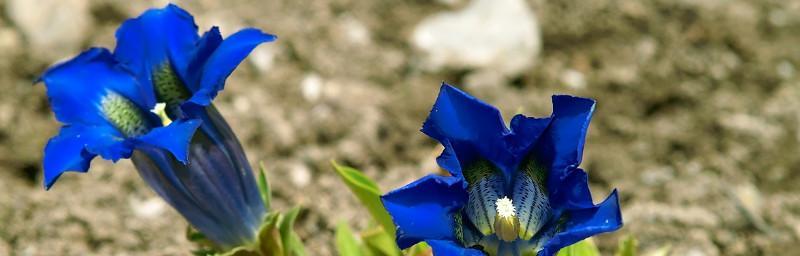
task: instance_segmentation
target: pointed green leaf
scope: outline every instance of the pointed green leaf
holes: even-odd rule
[[[294,231],[293,227],[296,219],[299,213],[300,209],[299,207],[294,207],[283,215],[280,219],[278,226],[280,233],[281,238],[283,242],[283,246],[285,250],[286,256],[302,256],[306,255],[302,242],[299,237]]]
[[[598,249],[591,238],[586,239],[562,249],[558,252],[557,256],[599,256],[600,254]]]
[[[402,254],[394,239],[390,234],[384,231],[382,227],[377,226],[361,234],[366,246],[372,251],[374,255],[399,256]]]
[[[263,162],[259,162],[259,175],[257,181],[261,196],[264,203],[266,209],[270,209],[271,203],[271,192],[270,187],[268,181],[266,177],[266,170]]]
[[[637,243],[638,243],[635,238],[631,235],[629,235],[624,238],[620,240],[617,252],[616,252],[615,256],[636,256],[637,254]]]
[[[359,244],[355,236],[352,232],[348,225],[344,222],[340,222],[337,226],[335,233],[335,237],[336,247],[339,255],[356,256],[361,256],[361,252],[359,248]]]
[[[269,213],[262,224],[262,226],[259,231],[257,244],[257,248],[263,256],[284,256],[284,251],[279,230],[277,227],[277,222],[280,217],[278,213]]]
[[[367,209],[375,221],[389,234],[392,239],[395,237],[395,227],[391,217],[385,209],[380,199],[381,192],[376,183],[357,170],[353,168],[338,165],[334,160],[332,162],[333,167],[348,187],[356,196],[359,200]]]

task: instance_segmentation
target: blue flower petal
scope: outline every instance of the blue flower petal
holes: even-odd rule
[[[147,145],[165,149],[170,152],[180,161],[185,164],[188,162],[188,147],[195,130],[199,127],[202,122],[199,120],[177,120],[164,127],[155,128],[148,133],[138,138],[136,140]]]
[[[519,114],[513,117],[510,124],[510,128],[513,133],[505,138],[507,144],[516,157],[521,158],[527,157],[527,155],[550,124],[551,117],[543,118],[529,117]]]
[[[439,240],[455,240],[453,214],[457,212],[467,200],[467,194],[463,180],[448,176],[428,175],[403,187],[390,192],[381,197],[384,206],[392,217],[397,227],[397,243],[400,248],[405,249],[419,242],[430,239]]]
[[[193,52],[186,73],[189,74],[187,86],[193,91],[199,90],[200,81],[206,61],[210,57],[223,41],[221,34],[218,27],[214,26],[201,37],[196,44],[196,47]]]
[[[542,135],[535,147],[534,152],[541,164],[547,167],[549,172],[547,184],[548,190],[552,195],[559,188],[562,180],[566,177],[568,167],[578,167],[581,161],[585,138],[591,118],[593,112],[595,108],[595,101],[591,99],[562,95],[557,95],[552,97],[553,105],[552,119],[548,128]]]
[[[68,171],[85,172],[89,169],[90,162],[96,155],[85,151],[85,141],[81,137],[79,131],[69,126],[64,126],[58,135],[50,139],[44,149],[44,185],[45,189],[49,189],[62,174]]]
[[[442,143],[446,147],[451,145],[452,150],[446,150],[444,159],[439,161],[458,159],[462,167],[480,159],[479,156],[494,163],[508,176],[513,172],[512,156],[504,143],[503,137],[511,132],[506,128],[500,113],[496,108],[481,101],[466,93],[443,82],[438,97],[429,115],[422,128],[422,132]],[[462,171],[459,166],[456,170],[454,162],[446,162],[442,166],[448,168],[449,172],[455,176],[462,176]]]
[[[145,12],[137,18],[126,20],[116,32],[117,44],[113,55],[137,76],[144,90],[153,91],[152,77],[154,69],[158,68],[165,64],[169,64],[177,72],[179,76],[185,80],[187,76],[185,72],[190,60],[195,44],[198,39],[197,30],[193,17],[186,11],[175,5],[170,4],[160,9],[151,9]],[[155,104],[155,95],[148,99],[147,104]]]
[[[199,86],[189,101],[195,104],[202,105],[208,105],[218,92],[223,89],[224,83],[226,79],[234,70],[249,54],[254,48],[262,43],[274,41],[276,37],[253,28],[246,28],[235,33],[224,40],[219,45],[206,59],[200,55],[193,59],[193,62],[202,62],[202,64],[192,63],[191,66],[202,65],[202,72],[199,76]],[[213,28],[208,38],[216,38],[213,34],[214,30]],[[200,54],[207,54],[207,51],[199,51]]]
[[[77,124],[94,126],[111,125],[102,114],[100,106],[103,99],[110,91],[125,97],[142,109],[151,109],[153,105],[146,104],[145,100],[146,96],[139,91],[136,80],[131,77],[129,73],[119,69],[115,60],[108,50],[101,48],[92,48],[83,52],[74,58],[49,68],[39,79],[47,88],[47,94],[53,111],[60,122],[68,124]]]
[[[187,104],[183,106],[196,106],[197,110],[188,113],[192,114],[192,117],[202,121],[202,125],[198,128],[196,137],[192,141],[195,147],[203,148],[202,153],[206,155],[205,159],[198,162],[192,163],[199,166],[206,162],[215,163],[212,169],[227,170],[225,171],[218,171],[218,180],[223,184],[241,184],[236,186],[230,185],[231,189],[242,189],[238,193],[242,194],[245,204],[249,206],[251,211],[257,222],[260,222],[260,216],[266,211],[257,186],[255,182],[255,177],[247,159],[245,152],[231,128],[216,108],[215,106],[200,107],[194,104]],[[192,152],[198,154],[201,152]]]
[[[561,230],[545,243],[538,255],[555,255],[560,249],[597,234],[616,230],[622,227],[623,223],[618,200],[617,191],[615,190],[604,201],[595,207],[579,210],[569,211],[568,219]]]
[[[437,163],[442,169],[447,170],[450,174],[454,176],[463,177],[461,166],[459,159],[456,154],[454,147],[450,142],[445,140],[440,143],[445,147],[443,151],[436,159]]]
[[[121,159],[130,157],[133,149],[133,144],[130,140],[123,137],[115,128],[107,126],[84,127],[76,126],[73,128],[80,128],[79,134],[84,140],[86,145],[85,147],[88,152],[102,156],[105,159],[115,162]]]
[[[562,182],[562,188],[550,197],[551,205],[558,210],[570,210],[591,208],[594,207],[592,200],[592,198],[588,184],[588,176],[586,172],[579,168],[569,169],[565,178]]]
[[[479,250],[464,248],[458,244],[452,241],[448,240],[427,240],[426,242],[432,248],[433,255],[440,256],[440,255],[445,256],[485,256],[485,254]]]
[[[50,139],[45,148],[44,157],[45,188],[49,188],[63,172],[70,171],[86,172],[92,159],[98,155],[104,158],[115,162],[122,158],[130,158],[132,151],[132,144],[111,127],[104,126],[65,125],[61,129],[58,135]]]

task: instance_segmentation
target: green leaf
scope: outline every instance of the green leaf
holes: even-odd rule
[[[615,256],[636,256],[637,254],[637,246],[638,242],[637,241],[632,235],[629,235],[624,238],[620,240],[617,252],[616,252]]]
[[[302,243],[294,231],[293,226],[300,209],[296,207],[284,214],[273,212],[266,215],[257,235],[257,240],[253,243],[240,246],[229,250],[221,254],[213,254],[220,256],[306,256],[305,251]]]
[[[401,255],[401,251],[397,245],[393,236],[383,230],[383,228],[379,226],[375,226],[375,227],[367,231],[362,234],[362,238],[366,246],[372,251],[374,255],[399,256]]]
[[[348,187],[356,196],[359,200],[367,209],[375,221],[389,234],[393,240],[395,236],[395,227],[390,215],[388,213],[380,200],[381,192],[375,182],[365,176],[358,170],[348,167],[338,165],[334,160],[332,163],[333,167]]]
[[[346,222],[340,222],[337,226],[335,234],[336,247],[339,255],[356,256],[361,256],[361,252],[359,248],[359,243],[349,227]]]
[[[600,254],[598,249],[591,238],[586,239],[562,249],[558,252],[557,256],[599,256]]]
[[[283,247],[285,251],[285,256],[302,256],[306,255],[303,244],[299,237],[294,231],[293,227],[296,219],[299,213],[300,209],[299,207],[294,207],[283,215],[278,222],[278,227]]]
[[[262,161],[259,164],[259,174],[257,182],[258,187],[263,201],[266,209],[270,209],[271,203],[271,190],[268,182],[266,176],[266,169]]]
[[[197,249],[193,251],[193,255],[213,255],[219,251],[219,248],[215,246],[213,242],[208,239],[204,234],[195,229],[189,225],[186,230],[186,238],[197,246]]]
[[[198,242],[207,240],[207,239],[204,234],[203,234],[195,229],[191,226],[187,226],[186,233],[186,239],[192,242]]]
[[[210,249],[199,249],[191,251],[192,255],[197,256],[203,256],[216,255],[216,250]]]
[[[280,213],[269,213],[262,224],[261,228],[260,228],[257,240],[257,249],[265,256],[284,256],[284,249],[279,230],[277,227],[278,220],[280,217]]]
[[[404,250],[403,249],[403,254],[409,256],[433,256],[432,248],[426,243],[424,242],[420,242],[411,247]]]

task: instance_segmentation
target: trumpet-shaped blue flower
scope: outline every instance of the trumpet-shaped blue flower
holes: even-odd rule
[[[265,211],[250,165],[238,140],[227,123],[211,102],[224,85],[226,79],[253,49],[261,43],[274,41],[276,37],[253,28],[242,29],[223,40],[217,27],[213,27],[201,37],[198,33],[193,18],[189,13],[175,5],[170,4],[163,8],[149,10],[136,18],[125,21],[116,32],[117,44],[114,52],[115,58],[135,76],[144,91],[152,92],[153,97],[144,100],[165,104],[166,114],[172,119],[199,119],[202,123],[189,148],[190,160],[186,168],[198,176],[190,179],[203,186],[188,188],[207,200],[218,202],[217,206],[209,210],[241,215],[237,221],[246,222],[248,238],[258,228]],[[141,170],[149,170],[148,166],[154,166],[149,161],[155,157],[143,158],[133,157],[134,164]],[[169,187],[162,179],[154,179],[149,175],[141,175],[155,187]]]
[[[44,180],[45,188],[49,189],[65,171],[87,171],[91,160],[98,155],[112,161],[131,157],[134,150],[149,149],[170,152],[172,156],[180,161],[187,161],[189,140],[200,123],[200,120],[176,121],[165,127],[157,116],[148,110],[155,106],[143,100],[145,96],[138,89],[136,80],[126,72],[120,69],[108,50],[100,48],[92,48],[72,59],[51,68],[39,79],[47,85],[47,94],[56,118],[64,124],[58,135],[52,138],[45,147],[44,168]]]
[[[593,100],[569,96],[553,96],[553,112],[550,117],[538,118],[515,115],[508,129],[497,109],[447,84],[443,84],[439,95],[421,131],[439,141],[445,148],[436,162],[452,176],[429,175],[385,195],[381,199],[397,226],[397,243],[403,249],[422,241],[428,242],[436,255],[553,255],[562,248],[599,233],[620,229],[622,222],[616,190],[598,206],[593,204],[587,181],[587,174],[579,168],[586,133],[595,104]]]
[[[48,89],[48,95],[58,120],[65,124],[60,134],[52,139],[45,150],[45,183],[48,188],[63,171],[87,171],[90,160],[96,155],[116,161],[121,158],[131,158],[140,175],[155,191],[175,208],[196,228],[221,247],[229,248],[252,242],[267,210],[262,200],[250,165],[238,140],[227,123],[210,102],[223,87],[226,79],[246,56],[259,44],[276,40],[274,36],[252,28],[244,29],[223,40],[218,29],[214,27],[200,37],[191,14],[171,4],[163,8],[149,10],[138,17],[125,21],[117,31],[117,45],[112,56],[106,49],[92,49],[69,61],[49,69],[42,78]],[[157,104],[164,104],[167,117],[162,118],[151,112]]]

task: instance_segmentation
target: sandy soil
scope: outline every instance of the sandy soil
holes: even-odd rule
[[[535,65],[510,78],[487,78],[473,69],[422,69],[418,63],[426,56],[409,44],[414,25],[434,13],[462,8],[466,1],[370,1],[341,0],[284,1],[208,1],[178,2],[194,15],[202,30],[217,24],[225,35],[251,25],[279,35],[279,42],[259,48],[231,78],[216,103],[244,143],[252,162],[265,161],[275,190],[276,210],[286,210],[292,202],[305,206],[297,226],[312,255],[332,255],[332,229],[341,220],[364,228],[366,215],[327,164],[332,159],[362,169],[388,191],[436,169],[434,158],[441,148],[418,131],[442,81],[452,83],[499,107],[507,118],[519,110],[530,115],[549,115],[551,93],[565,93],[594,98],[599,102],[588,137],[583,166],[588,172],[597,201],[615,187],[620,189],[626,226],[619,232],[597,238],[602,249],[609,253],[620,236],[635,233],[645,251],[670,243],[676,255],[789,255],[800,241],[800,196],[796,187],[800,180],[800,84],[795,67],[800,64],[800,1],[685,0],[623,1],[528,1],[539,22],[543,45]],[[67,9],[83,16],[62,16],[65,30],[36,30],[19,21],[11,0],[0,0],[0,199],[0,255],[181,255],[193,246],[183,239],[186,223],[147,188],[126,160],[114,164],[96,159],[89,174],[66,174],[50,192],[41,187],[41,160],[43,144],[59,127],[49,110],[43,86],[30,84],[47,66],[92,45],[113,47],[113,32],[122,20],[163,2],[96,0],[62,9],[43,3],[25,17]],[[36,34],[75,31],[59,37],[70,41],[49,46],[37,44]]]

